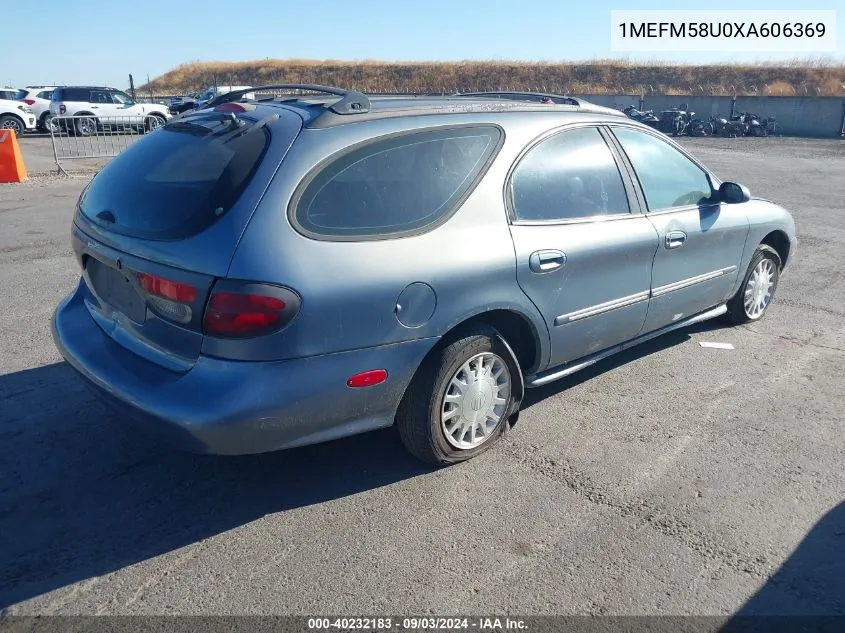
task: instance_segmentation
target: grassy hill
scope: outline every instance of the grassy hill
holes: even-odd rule
[[[575,94],[637,94],[641,93],[743,95],[797,95],[828,96],[845,95],[845,64],[827,61],[803,60],[785,63],[690,65],[681,65],[664,62],[636,63],[624,60],[597,60],[589,62],[567,63],[492,61],[486,62],[465,61],[441,63],[418,63],[404,62],[265,59],[245,62],[196,62],[183,64],[138,89],[162,95],[198,90],[211,85],[256,85],[278,83],[311,83],[340,86],[371,92],[442,92],[490,90],[526,90]]]

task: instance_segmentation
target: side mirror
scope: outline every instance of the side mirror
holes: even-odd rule
[[[748,202],[751,198],[750,191],[743,185],[731,182],[723,182],[719,188],[719,197],[720,201],[730,204],[734,204]]]

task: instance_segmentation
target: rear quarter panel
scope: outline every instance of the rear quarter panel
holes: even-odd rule
[[[239,244],[228,273],[229,278],[258,280],[287,285],[302,296],[301,312],[284,331],[264,338],[248,351],[249,359],[262,360],[302,357],[444,335],[462,321],[491,309],[507,309],[523,316],[532,326],[538,339],[539,365],[544,366],[549,356],[549,335],[540,313],[517,285],[514,250],[506,216],[503,188],[508,169],[529,140],[555,124],[555,117],[545,114],[528,117],[510,114],[449,116],[440,115],[375,121],[317,130],[304,130],[288,154]],[[452,218],[429,232],[397,239],[355,242],[335,242],[310,239],[296,232],[288,220],[288,205],[297,185],[318,162],[351,144],[377,136],[412,129],[473,123],[501,125],[505,132],[504,144],[484,177]],[[395,310],[399,294],[414,281],[428,284],[436,292],[436,307],[431,319],[418,327],[406,327],[398,321]],[[204,352],[244,355],[244,347],[206,337]]]

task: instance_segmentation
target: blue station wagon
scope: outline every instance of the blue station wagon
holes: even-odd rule
[[[230,454],[258,453],[326,441],[395,424],[405,446],[414,456],[437,465],[462,461],[487,450],[516,420],[524,391],[567,376],[607,356],[674,329],[720,316],[738,324],[762,318],[796,246],[795,227],[791,214],[771,202],[752,197],[742,184],[722,182],[672,139],[613,110],[572,98],[538,99],[479,94],[443,97],[375,96],[335,88],[294,84],[250,89],[252,100],[232,92],[173,120],[125,150],[95,176],[77,201],[71,240],[82,273],[77,288],[56,308],[52,331],[60,353],[98,395],[125,415],[190,451]]]

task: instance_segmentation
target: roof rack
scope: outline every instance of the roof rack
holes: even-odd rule
[[[458,93],[452,95],[458,97],[497,97],[506,98],[514,100],[535,101],[547,98],[559,103],[578,106],[582,105],[582,102],[576,98],[563,95],[525,91],[484,91],[480,92]]]
[[[367,113],[370,108],[369,98],[360,92],[338,88],[318,85],[304,84],[278,84],[276,85],[261,86],[238,90],[221,95],[208,102],[204,107],[208,108],[235,101],[247,94],[272,90],[294,90],[307,91],[339,96],[342,98],[327,108],[337,114],[348,114]]]

